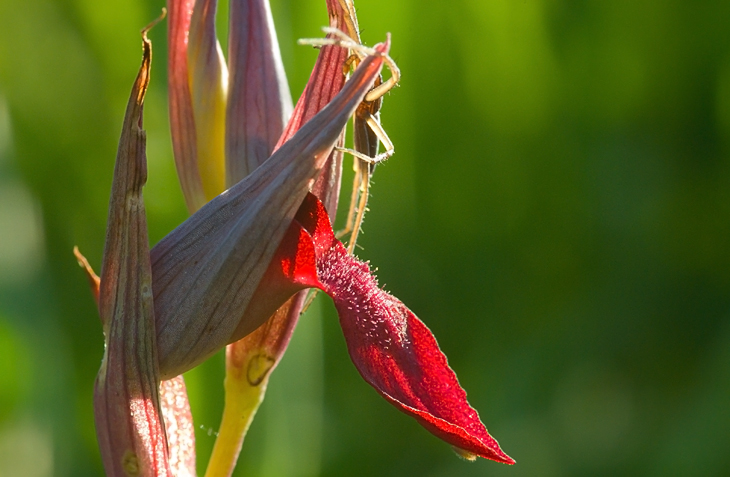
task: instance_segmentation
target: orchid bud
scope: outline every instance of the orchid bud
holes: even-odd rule
[[[198,146],[190,83],[188,61],[188,39],[195,0],[167,0],[168,22],[168,89],[170,124],[173,149],[178,175],[188,209],[193,213],[206,203],[203,184],[198,167]]]
[[[225,134],[228,81],[228,72],[222,50],[216,36],[215,28],[216,0],[198,0],[195,5],[191,19],[187,53],[189,69],[188,73],[194,118],[197,149],[197,163],[205,201],[209,201],[225,189]]]
[[[292,112],[292,100],[283,66],[270,7],[268,0],[232,0],[230,4],[229,37],[230,87],[226,120],[226,179],[229,188],[255,170],[270,156]]]
[[[169,464],[166,436],[161,414],[152,285],[152,280],[145,212],[142,190],[147,178],[145,150],[146,136],[142,128],[142,107],[149,80],[151,56],[151,46],[145,35],[143,62],[131,93],[124,120],[115,167],[101,277],[99,283],[99,310],[105,337],[105,349],[94,392],[94,406],[97,435],[106,473],[110,476],[125,476],[134,475],[167,476],[172,474]]]

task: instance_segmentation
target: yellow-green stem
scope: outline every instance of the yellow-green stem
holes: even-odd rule
[[[206,472],[205,477],[229,477],[235,468],[245,435],[264,397],[268,382],[268,374],[256,385],[252,385],[247,378],[247,373],[241,373],[239,369],[233,369],[228,365],[224,387],[225,391],[225,404],[220,428]]]

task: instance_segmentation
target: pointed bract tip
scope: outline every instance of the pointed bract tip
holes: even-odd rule
[[[144,42],[148,42],[147,33],[167,16],[167,9],[164,7],[162,7],[160,15],[157,18],[153,20],[141,30],[142,37]]]

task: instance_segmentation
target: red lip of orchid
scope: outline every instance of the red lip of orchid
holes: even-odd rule
[[[466,458],[477,456],[513,465],[515,461],[504,453],[481,421],[476,410],[470,406],[456,376],[429,329],[399,300],[380,288],[368,265],[349,254],[343,244],[335,238],[328,215],[322,203],[312,194],[308,194],[301,206],[273,261],[279,264],[282,277],[302,286],[319,288],[331,297],[337,309],[351,359],[363,378],[390,403],[403,412],[414,417],[427,430],[452,445]]]

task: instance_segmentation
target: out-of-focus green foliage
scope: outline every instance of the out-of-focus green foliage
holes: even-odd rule
[[[393,32],[393,55],[403,71],[402,85],[385,99],[383,121],[398,153],[376,171],[360,254],[377,266],[380,280],[431,327],[492,434],[518,463],[512,468],[489,462],[465,463],[411,420],[395,411],[361,380],[349,360],[333,308],[326,298],[304,317],[244,447],[238,475],[286,476],[399,475],[730,475],[730,159],[730,3],[723,0],[697,2],[655,1],[621,2],[475,0],[425,1],[357,0],[364,40],[371,45]],[[159,14],[163,1],[0,0],[0,475],[47,476],[100,475],[92,414],[92,387],[102,353],[101,329],[87,285],[71,254],[74,243],[99,267],[113,163],[125,102],[140,61],[140,28]],[[153,244],[186,217],[170,151],[165,84],[165,24],[153,29],[153,79],[145,110],[150,178],[145,192]],[[323,0],[274,1],[272,6],[293,93],[302,91],[316,52],[294,44],[298,37],[318,37],[327,19]],[[188,375],[202,469],[210,451],[221,410],[223,365],[219,356]]]

